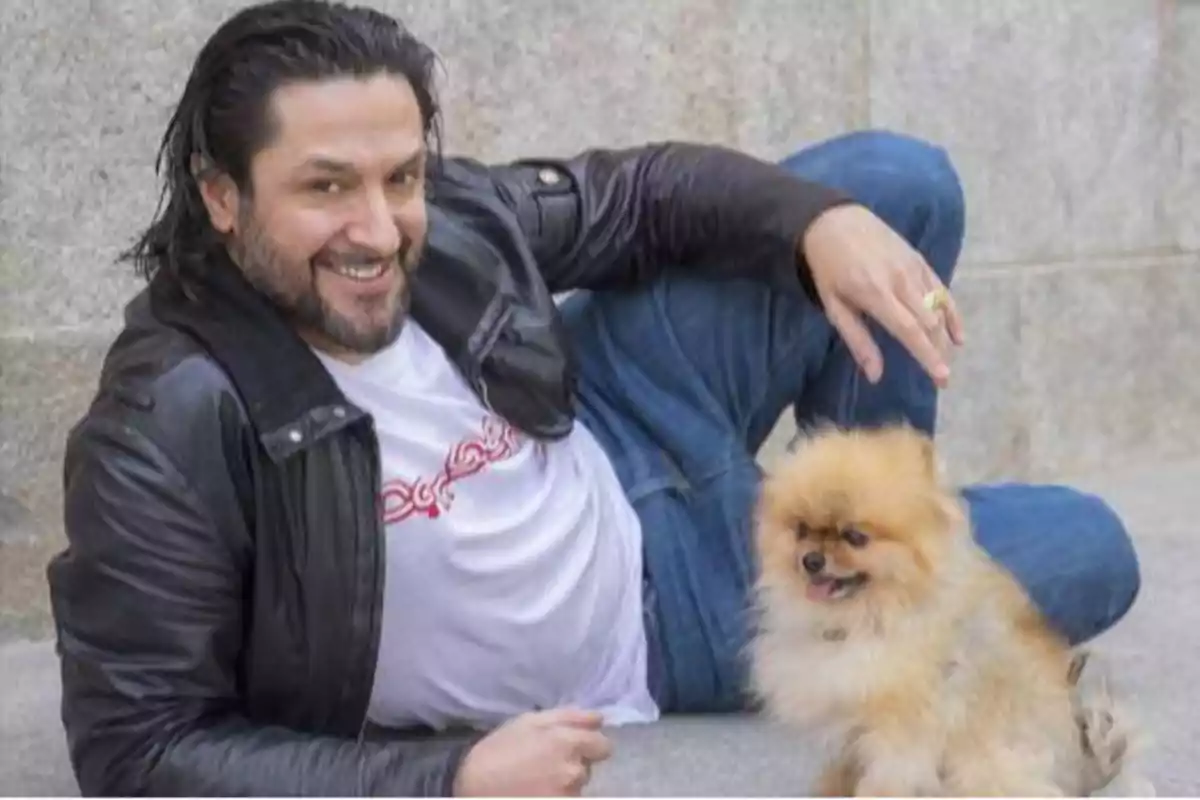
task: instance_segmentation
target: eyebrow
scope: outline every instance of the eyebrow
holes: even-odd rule
[[[353,164],[330,157],[316,156],[305,161],[302,166],[307,169],[314,169],[319,171],[340,174],[351,174],[357,171]],[[405,170],[416,166],[425,156],[426,150],[422,149],[415,152],[399,165],[398,170]]]

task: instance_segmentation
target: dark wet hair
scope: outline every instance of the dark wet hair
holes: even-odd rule
[[[370,8],[312,0],[278,0],[245,8],[222,24],[201,49],[161,142],[155,167],[164,183],[155,219],[120,258],[132,262],[138,274],[148,281],[160,272],[175,282],[194,274],[224,245],[210,223],[192,171],[193,158],[197,155],[204,169],[216,169],[230,176],[244,195],[250,196],[249,166],[255,153],[269,142],[275,131],[268,110],[272,92],[286,83],[350,76],[364,77],[383,72],[405,78],[412,87],[421,113],[425,141],[434,160],[441,153],[440,112],[432,83],[437,56],[393,18]]]

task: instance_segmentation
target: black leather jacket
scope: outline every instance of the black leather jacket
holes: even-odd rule
[[[185,293],[158,277],[127,307],[125,327],[107,357],[93,404],[69,436],[64,467],[66,548],[48,568],[62,670],[63,715],[72,761],[84,795],[446,795],[472,737],[374,737],[365,722],[380,632],[383,563],[377,444],[370,417],[346,401],[319,362],[269,305],[229,265],[218,265]],[[796,242],[817,214],[846,198],[749,157],[711,146],[668,144],[496,167],[450,158],[431,180],[429,244],[415,281],[412,314],[443,345],[486,404],[534,437],[564,437],[573,423],[573,367],[551,294],[573,289],[622,287],[653,279],[665,267],[704,271],[719,276],[759,276],[797,292],[807,284]]]

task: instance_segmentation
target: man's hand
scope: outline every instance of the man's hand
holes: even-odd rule
[[[454,795],[462,796],[579,796],[590,778],[592,764],[607,759],[611,753],[611,743],[601,731],[602,717],[599,713],[569,709],[557,709],[520,715],[497,728],[477,743],[465,756],[455,781]]]
[[[881,354],[862,318],[864,314],[878,322],[906,347],[941,388],[948,383],[949,368],[946,362],[947,339],[958,346],[964,342],[963,324],[952,297],[940,311],[926,308],[923,300],[929,292],[944,288],[938,277],[917,251],[865,207],[845,204],[824,212],[810,225],[801,242],[802,256],[809,265],[815,286],[829,319],[872,384],[881,378],[884,367]]]

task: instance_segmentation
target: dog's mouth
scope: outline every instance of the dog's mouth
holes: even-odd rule
[[[811,576],[806,591],[807,598],[814,601],[825,602],[843,600],[856,594],[869,580],[869,575],[864,572],[856,572],[846,576],[836,576],[824,573]]]

